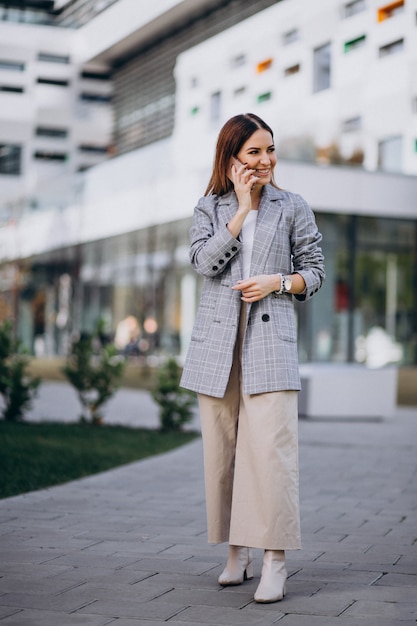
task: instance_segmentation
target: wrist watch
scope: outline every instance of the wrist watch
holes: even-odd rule
[[[281,282],[280,289],[273,292],[274,296],[278,296],[283,294],[284,293],[289,293],[291,289],[292,285],[292,279],[290,275],[282,275],[281,273]]]

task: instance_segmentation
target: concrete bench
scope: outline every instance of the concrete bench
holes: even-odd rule
[[[393,415],[397,404],[397,381],[398,371],[396,367],[385,367],[377,369],[371,369],[359,364],[317,363],[301,364],[300,371],[302,389],[299,395],[299,417],[335,419],[364,418],[376,418],[389,417]]]

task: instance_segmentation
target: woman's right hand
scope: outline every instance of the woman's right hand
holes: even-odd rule
[[[252,205],[251,193],[253,186],[257,181],[258,179],[254,174],[255,170],[247,168],[247,165],[242,163],[238,159],[233,159],[230,177],[234,185],[234,189],[239,203],[239,209],[245,212],[245,216],[251,209]]]

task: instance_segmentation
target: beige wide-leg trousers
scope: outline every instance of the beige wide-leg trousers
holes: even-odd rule
[[[301,545],[300,534],[298,472],[298,391],[283,391],[252,395],[243,395],[241,387],[241,347],[245,329],[244,324],[246,317],[242,309],[240,329],[235,349],[234,360],[225,396],[221,398],[198,394],[203,439],[207,518],[209,543],[228,542],[233,545],[273,550],[299,549]]]

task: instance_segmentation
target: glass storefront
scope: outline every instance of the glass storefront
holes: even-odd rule
[[[347,215],[319,214],[316,215],[319,228],[323,235],[323,249],[326,261],[326,281],[318,297],[303,305],[297,307],[300,332],[300,360],[305,361],[360,362],[372,367],[378,367],[390,363],[413,364],[417,363],[417,225],[416,221]]]
[[[0,267],[0,315],[3,319],[15,311],[20,336],[31,351],[40,354],[64,354],[73,333],[81,330],[92,332],[100,320],[107,338],[116,341],[121,351],[134,356],[183,355],[187,346],[197,304],[201,279],[190,267],[188,255],[188,233],[192,218],[180,220],[50,253],[16,265],[10,264]],[[317,223],[323,235],[322,245],[326,264],[326,280],[319,294],[308,302],[296,304],[299,335],[300,362],[359,362],[375,368],[390,363],[414,366],[417,362],[417,221],[322,213],[316,213]]]

